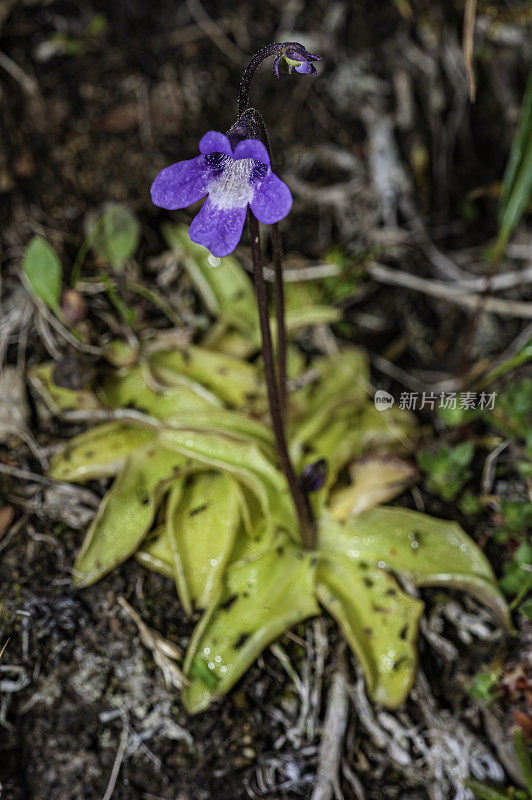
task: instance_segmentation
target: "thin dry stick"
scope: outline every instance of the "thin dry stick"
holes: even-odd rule
[[[487,292],[492,288],[488,276],[485,290],[482,296],[464,293],[458,286],[420,277],[389,268],[373,261],[366,268],[367,272],[373,279],[386,284],[401,286],[436,297],[465,308],[478,310],[480,304],[481,310],[490,311],[499,315],[528,319],[532,319],[532,302],[508,300],[487,296]]]
[[[124,725],[122,732],[117,752],[106,791],[102,799],[103,800],[110,800],[115,789],[116,783],[127,745],[128,735],[127,729]]]
[[[343,743],[348,717],[348,709],[347,670],[344,651],[340,650],[337,655],[337,667],[334,673],[328,698],[327,710],[319,749],[318,770],[311,800],[331,800],[338,784],[338,779]]]
[[[282,468],[292,496],[300,527],[303,544],[308,549],[314,549],[316,537],[315,525],[309,500],[298,480],[289,456],[283,427],[279,393],[275,372],[266,287],[263,272],[259,227],[257,219],[250,209],[248,218],[249,224],[254,280],[256,290],[262,341],[263,359],[271,418],[279,456]]]
[[[282,416],[284,421],[286,409],[287,380],[286,369],[286,345],[285,306],[282,261],[282,246],[278,223],[275,223],[271,226],[272,230],[272,252],[274,267],[274,307],[277,326],[277,356],[278,376],[279,394]]]
[[[187,5],[198,26],[220,51],[236,64],[242,63],[242,51],[237,47],[233,43],[226,35],[220,25],[208,15],[202,4],[197,0],[187,0]]]
[[[474,31],[476,14],[477,0],[466,0],[463,31],[463,39],[462,43],[470,101],[474,103],[476,94],[476,81],[473,62],[474,38]]]
[[[32,77],[23,71],[21,67],[11,59],[4,53],[0,51],[0,66],[14,78],[20,85],[26,94],[31,96],[35,96],[39,94],[39,87],[37,81]]]

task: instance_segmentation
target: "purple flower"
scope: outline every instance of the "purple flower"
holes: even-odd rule
[[[323,60],[319,55],[309,53],[303,46],[297,43],[289,43],[285,51],[277,56],[274,61],[273,70],[275,75],[279,80],[279,65],[283,59],[287,64],[289,73],[294,71],[303,74],[317,75],[316,66],[311,62]]]
[[[265,224],[277,223],[288,214],[292,205],[292,197],[288,186],[272,172],[268,152],[264,144],[256,139],[243,139],[233,148],[228,137],[222,133],[211,131],[203,136],[199,144],[200,156],[189,160],[179,162],[162,170],[155,179],[151,188],[151,196],[155,205],[170,210],[185,208],[208,195],[201,209],[192,222],[189,231],[191,240],[205,246],[214,256],[223,257],[234,251],[241,237],[248,205],[259,221]]]

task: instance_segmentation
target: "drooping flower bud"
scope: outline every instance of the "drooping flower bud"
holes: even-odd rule
[[[304,46],[298,43],[286,43],[284,52],[278,54],[274,61],[273,70],[275,75],[279,80],[279,64],[283,61],[287,64],[290,75],[294,70],[299,73],[303,74],[316,75],[317,72],[313,62],[322,60],[321,56],[309,53]]]

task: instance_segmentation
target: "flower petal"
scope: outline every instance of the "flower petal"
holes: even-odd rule
[[[304,74],[317,75],[317,70],[311,62],[307,62],[303,61],[300,65],[295,67],[295,71],[299,73]]]
[[[232,156],[233,152],[228,137],[222,133],[214,131],[208,131],[201,139],[199,143],[199,149],[202,154],[208,154],[216,152],[220,152]]]
[[[193,159],[179,162],[164,169],[157,175],[151,186],[151,195],[153,203],[158,206],[170,210],[184,208],[196,202],[207,194],[206,186],[210,174],[206,166],[204,156],[199,156]]]
[[[263,143],[256,139],[245,139],[236,146],[233,156],[235,160],[246,159],[255,159],[270,166],[270,158],[267,149]]]
[[[190,224],[189,235],[191,240],[206,247],[215,257],[223,257],[234,251],[241,237],[246,215],[247,206],[228,209],[215,208],[208,197],[199,213]]]
[[[250,204],[253,212],[259,221],[265,224],[271,224],[277,222],[286,217],[290,210],[293,202],[291,193],[289,187],[280,179],[277,176],[270,172],[257,186],[252,202]]]

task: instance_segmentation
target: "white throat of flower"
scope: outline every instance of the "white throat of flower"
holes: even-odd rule
[[[222,210],[228,210],[245,206],[252,201],[255,189],[250,179],[254,164],[254,159],[244,159],[234,160],[228,157],[223,166],[223,171],[212,179],[207,187],[210,201],[215,208]]]

